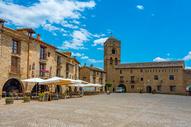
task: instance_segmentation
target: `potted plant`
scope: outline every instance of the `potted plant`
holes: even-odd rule
[[[14,100],[13,93],[9,92],[11,93],[8,93],[8,97],[5,98],[5,103],[8,104],[13,104],[14,102]]]
[[[14,102],[14,98],[12,97],[6,97],[5,100],[6,104],[13,104]]]
[[[44,93],[40,93],[38,94],[39,98],[39,101],[44,101],[44,97],[46,95]]]
[[[23,102],[26,103],[26,102],[30,102],[30,97],[28,96],[24,96],[23,98]]]

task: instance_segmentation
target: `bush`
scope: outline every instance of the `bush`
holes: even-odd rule
[[[8,104],[13,104],[14,102],[14,98],[12,97],[6,97],[5,99],[5,103]]]
[[[30,102],[30,97],[28,96],[24,96],[23,99],[24,103],[29,102]]]

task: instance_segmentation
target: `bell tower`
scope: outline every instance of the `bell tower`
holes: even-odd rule
[[[121,43],[120,41],[113,37],[109,37],[104,44],[104,70],[106,73],[106,83],[114,84],[114,80],[116,75],[114,75],[115,71],[115,66],[119,64],[120,64],[120,50],[121,46],[120,48]]]

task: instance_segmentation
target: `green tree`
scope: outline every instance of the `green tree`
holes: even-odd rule
[[[112,84],[108,83],[106,83],[105,86],[106,86],[106,90],[110,90],[110,89],[112,86]]]

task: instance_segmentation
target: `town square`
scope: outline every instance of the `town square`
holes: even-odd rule
[[[131,94],[116,94],[106,95],[86,96],[82,98],[74,98],[70,99],[47,102],[41,103],[35,101],[28,103],[17,102],[13,105],[4,106],[2,100],[0,104],[0,117],[1,115],[0,124],[1,127],[65,127],[124,127],[186,127],[190,127],[190,119],[191,111],[190,107],[191,103],[191,99],[189,96],[165,95],[138,94],[131,93]]]

